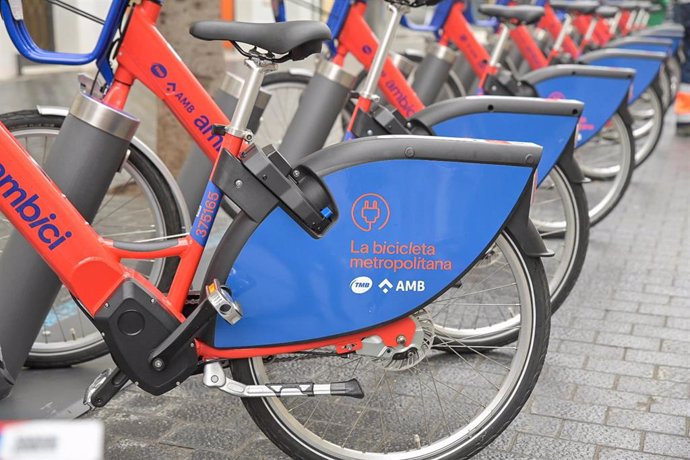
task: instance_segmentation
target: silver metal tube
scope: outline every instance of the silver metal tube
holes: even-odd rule
[[[595,16],[594,16],[590,22],[590,24],[584,36],[584,40],[585,40],[589,42],[590,41],[592,37],[599,20],[599,18]]]
[[[398,5],[388,4],[389,9],[392,10],[392,15],[377,51],[375,55],[366,80],[362,96],[370,99],[374,95],[376,86],[381,74],[393,40],[401,19],[408,7]]]
[[[231,120],[231,126],[234,131],[244,131],[247,127],[253,108],[257,100],[261,87],[264,78],[264,74],[268,69],[257,64],[250,60],[245,61],[252,71],[245,81],[234,113]]]
[[[627,29],[631,29],[634,24],[638,14],[638,11],[636,10],[632,12],[631,13],[628,19],[626,27]]]
[[[622,16],[622,13],[620,9],[615,15],[612,20],[610,25],[609,32],[614,35],[617,31],[618,25]]]
[[[561,48],[566,37],[570,30],[572,22],[572,18],[570,14],[566,14],[559,34],[554,43],[553,48],[556,52],[560,52]]]
[[[493,50],[489,63],[490,67],[495,67],[499,63],[504,47],[509,35],[509,31],[508,26],[504,25],[501,29],[497,43]]]

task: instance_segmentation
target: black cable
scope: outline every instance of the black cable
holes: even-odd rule
[[[66,3],[61,0],[46,0],[46,2],[71,12],[98,24],[102,25],[106,24],[104,20],[72,5]]]

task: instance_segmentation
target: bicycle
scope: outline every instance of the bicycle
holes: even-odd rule
[[[538,188],[531,215],[556,257],[546,261],[553,311],[557,310],[574,286],[585,259],[588,236],[587,202],[582,187],[583,178],[572,158],[575,124],[583,106],[534,99],[484,96],[453,100],[431,105],[401,123],[416,133],[519,140],[537,142],[545,148],[539,170]],[[346,103],[353,80],[337,63],[325,60],[320,63],[314,78],[288,73],[278,73],[263,86],[267,91],[284,100],[285,88],[295,96],[293,101],[283,102],[282,106],[290,108],[300,102],[295,111],[281,113],[277,119],[292,119],[282,139],[274,139],[287,159],[298,161],[302,152],[313,151],[335,137],[331,127]],[[342,8],[343,4],[335,3],[330,20],[332,30],[341,30],[338,58],[343,59],[346,50],[370,50],[362,61],[371,71],[387,38],[380,45],[362,18],[365,5],[360,3]],[[379,89],[389,92],[389,100],[407,113],[424,107],[399,71],[387,61],[384,65],[385,77],[378,79]],[[404,126],[392,131],[382,120],[393,118],[389,115],[375,114],[370,117],[381,120],[378,124],[370,120],[358,127],[356,135],[362,136],[384,132],[395,133],[404,132]],[[400,103],[403,97],[393,98],[391,88],[397,88],[394,94],[405,95],[405,104]],[[273,129],[278,124],[271,119],[264,122]],[[306,131],[311,132],[309,138],[298,134]],[[344,26],[333,25],[338,20],[344,20]],[[366,88],[360,95],[367,94]]]
[[[180,119],[184,127],[198,141],[200,137],[204,142],[199,145],[206,156],[216,155],[220,136],[212,132],[211,119],[226,123],[229,117],[221,114],[232,111],[226,101],[214,102],[201,88],[191,74],[174,55],[165,41],[150,23],[134,16],[126,17],[122,9],[125,2],[113,3],[106,22],[112,29],[104,28],[102,35],[111,38],[98,40],[102,44],[110,43],[117,23],[126,23],[126,33],[121,33],[114,55],[118,63],[119,81],[113,73],[108,60],[103,57],[109,55],[107,46],[102,45],[102,50],[97,50],[81,60],[91,59],[96,55],[100,71],[107,78],[105,87],[90,81],[86,86],[107,92],[100,102],[109,107],[122,107],[126,101],[129,86],[134,79],[140,80],[170,107]],[[571,287],[583,262],[586,249],[586,219],[582,219],[581,208],[569,205],[577,198],[582,198],[582,194],[577,192],[577,184],[572,185],[566,184],[573,176],[575,170],[571,169],[554,177],[557,184],[553,187],[560,192],[566,190],[567,212],[563,214],[562,219],[575,223],[576,230],[568,233],[564,252],[569,251],[577,256],[563,257],[564,261],[555,270],[558,279],[552,284],[562,300]],[[186,181],[186,202],[199,201],[204,188],[199,186],[211,172],[211,163],[200,162],[201,152],[197,149],[190,157],[185,168],[190,174]],[[38,364],[42,366],[72,364],[82,360],[107,353],[105,342],[94,340],[93,353],[83,354],[77,346],[69,356],[52,354]],[[56,62],[65,63],[65,55],[38,53],[33,49],[25,50],[20,45],[30,39],[26,31],[22,31],[9,15],[4,15],[9,30],[18,29],[12,34],[18,47],[28,57],[45,62]],[[572,120],[561,124],[559,130],[564,132],[556,139],[542,139],[550,145],[556,143],[558,152],[568,143],[577,113],[571,112],[581,110],[577,105],[563,103],[557,113]],[[525,111],[533,117],[543,112],[545,103]],[[26,337],[26,333],[14,327],[8,334]],[[36,366],[36,345],[28,363]],[[233,78],[229,84],[236,93],[239,83]],[[29,301],[25,298],[17,298],[17,306]],[[138,45],[143,42],[151,44],[145,51]],[[68,137],[80,138],[80,133],[72,132]],[[250,123],[259,117],[255,111],[250,118]],[[185,95],[186,105],[177,97],[181,94]],[[189,100],[194,108],[193,112],[188,112]],[[36,274],[36,268],[32,266],[28,272]],[[20,277],[12,285],[23,282]],[[81,142],[81,149],[89,144]],[[496,105],[500,112],[503,106]],[[18,271],[13,261],[13,270]],[[172,80],[175,88],[169,86]],[[508,133],[504,139],[511,139]],[[56,348],[63,345],[59,341]],[[302,137],[312,139],[311,135]]]
[[[129,377],[152,395],[164,393],[203,368],[205,385],[242,398],[253,419],[282,450],[296,458],[366,458],[389,456],[395,448],[404,457],[456,458],[474,454],[499,434],[525,402],[543,364],[549,325],[548,292],[540,260],[531,253],[546,250],[528,225],[527,213],[540,147],[528,144],[411,136],[383,137],[357,140],[314,154],[294,169],[274,150],[263,151],[252,145],[245,127],[264,74],[278,61],[303,58],[318,51],[331,32],[320,23],[306,22],[262,25],[208,21],[195,24],[192,33],[201,38],[245,43],[266,50],[244,49],[251,68],[231,124],[213,128],[225,140],[189,236],[165,242],[145,243],[118,242],[99,237],[4,126],[0,126],[3,177],[14,181],[0,198],[0,209],[58,275],[103,333],[119,369],[95,382],[86,399],[101,407]],[[436,369],[444,363],[458,367],[463,361],[432,349],[434,334],[424,307],[446,289],[462,289],[456,282],[493,243],[500,250],[517,281],[512,287],[520,308],[518,341],[493,356],[478,351],[464,358],[480,362],[505,378],[495,378],[496,395],[486,398],[486,381],[463,372],[462,391],[483,388],[472,399],[456,397],[458,380],[438,378],[418,363],[434,358]],[[375,286],[361,278],[351,285],[351,240],[374,247],[378,237],[420,246],[412,265],[425,265],[425,277],[402,285],[405,293],[393,285]],[[202,297],[189,296],[190,281],[225,193],[243,210],[227,231],[206,274]],[[136,271],[119,263],[122,258],[174,258],[181,259],[167,295]],[[329,415],[358,413],[347,437],[308,423],[319,404]],[[411,418],[412,427],[391,418],[403,401],[411,414],[421,403],[426,411],[441,410],[435,419]],[[150,0],[133,7],[130,29],[138,20],[154,25],[161,5]],[[376,278],[397,279],[409,259],[382,256],[384,268]],[[371,446],[372,427],[355,423],[373,407],[385,429]],[[411,377],[415,383],[432,384],[435,398],[407,397]],[[308,375],[312,362],[325,383],[295,381],[295,375]],[[470,201],[438,200],[444,196],[459,196],[460,192],[483,198]],[[487,205],[496,211],[482,219],[467,219]],[[456,222],[445,226],[432,218],[439,212]],[[220,363],[227,360],[237,381],[229,379]],[[486,177],[480,182],[457,180],[479,173]],[[384,251],[406,255],[405,243]],[[457,220],[466,224],[463,238],[459,238]],[[13,377],[6,366],[0,366],[5,381]],[[377,393],[385,379],[389,395]],[[382,198],[361,199],[364,193],[375,193]],[[449,424],[463,426],[445,436]],[[338,374],[357,378],[339,382]],[[270,260],[257,260],[256,253],[270,256]],[[448,411],[465,401],[457,414]],[[457,419],[472,414],[469,424]],[[455,180],[438,180],[451,174]],[[405,180],[421,176],[426,181]]]

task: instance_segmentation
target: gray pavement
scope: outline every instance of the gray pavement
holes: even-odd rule
[[[629,192],[621,204],[604,222],[591,231],[590,251],[579,282],[563,308],[553,317],[551,345],[544,371],[534,394],[513,425],[477,458],[492,459],[564,458],[569,459],[635,459],[690,458],[690,157],[690,141],[673,137],[673,116],[669,115],[663,140],[650,160],[636,171]],[[163,397],[150,397],[134,387],[125,391],[104,408],[90,415],[106,422],[108,459],[273,459],[286,458],[256,428],[239,401],[204,388],[196,377]],[[36,92],[37,85],[0,85],[0,97],[5,111],[23,108],[32,102],[68,104],[74,94],[70,79],[56,76],[62,91]],[[139,100],[144,108],[152,101],[144,96]]]

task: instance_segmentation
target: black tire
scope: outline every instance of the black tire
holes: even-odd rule
[[[452,459],[469,458],[477,453],[493,441],[510,423],[518,414],[526,402],[535,386],[545,358],[548,342],[550,323],[550,311],[548,295],[548,286],[541,261],[537,258],[528,257],[521,251],[509,234],[504,233],[511,246],[519,256],[523,269],[531,281],[534,302],[533,345],[519,382],[512,393],[512,397],[506,400],[493,419],[477,426],[468,432],[467,436],[443,448],[415,458],[424,459]],[[341,454],[327,454],[310,444],[307,438],[300,436],[304,433],[296,433],[276,416],[268,400],[256,398],[244,398],[242,401],[253,420],[270,440],[285,453],[296,459],[331,459],[354,458]],[[258,380],[252,360],[234,360],[230,362],[233,378],[246,384],[256,384]]]
[[[635,161],[635,168],[644,163],[654,152],[663,134],[664,120],[664,114],[665,112],[658,85],[653,85],[643,93],[650,101],[651,110],[653,110],[653,116],[650,122],[651,124],[650,132],[648,135],[649,139],[645,142],[642,149],[636,146]]]
[[[152,191],[161,211],[166,234],[173,235],[184,233],[184,224],[182,214],[178,206],[173,193],[163,175],[151,161],[134,145],[130,145],[130,154],[126,161],[140,173]],[[61,368],[86,362],[108,354],[108,348],[104,341],[101,340],[83,348],[62,353],[50,354],[31,352],[24,365],[33,368]],[[65,117],[54,115],[43,115],[35,110],[26,110],[0,115],[0,120],[10,132],[29,129],[42,129],[59,130]],[[176,270],[177,264],[176,259],[166,259],[157,286],[165,292],[170,286]]]
[[[602,183],[608,183],[611,181],[616,181],[610,195],[604,202],[596,203],[591,198],[587,190],[591,185],[585,184],[584,188],[587,198],[589,210],[590,226],[591,227],[600,222],[616,207],[625,194],[629,185],[631,180],[635,162],[635,144],[631,125],[625,121],[630,116],[620,110],[613,115],[610,121],[616,124],[621,131],[623,145],[625,157],[624,162],[621,167],[623,169],[612,178],[606,178],[600,179],[587,173],[585,165],[580,161],[578,161],[585,175],[592,180],[592,185],[600,181]],[[577,161],[578,148],[575,152]],[[583,148],[587,143],[580,147]]]

